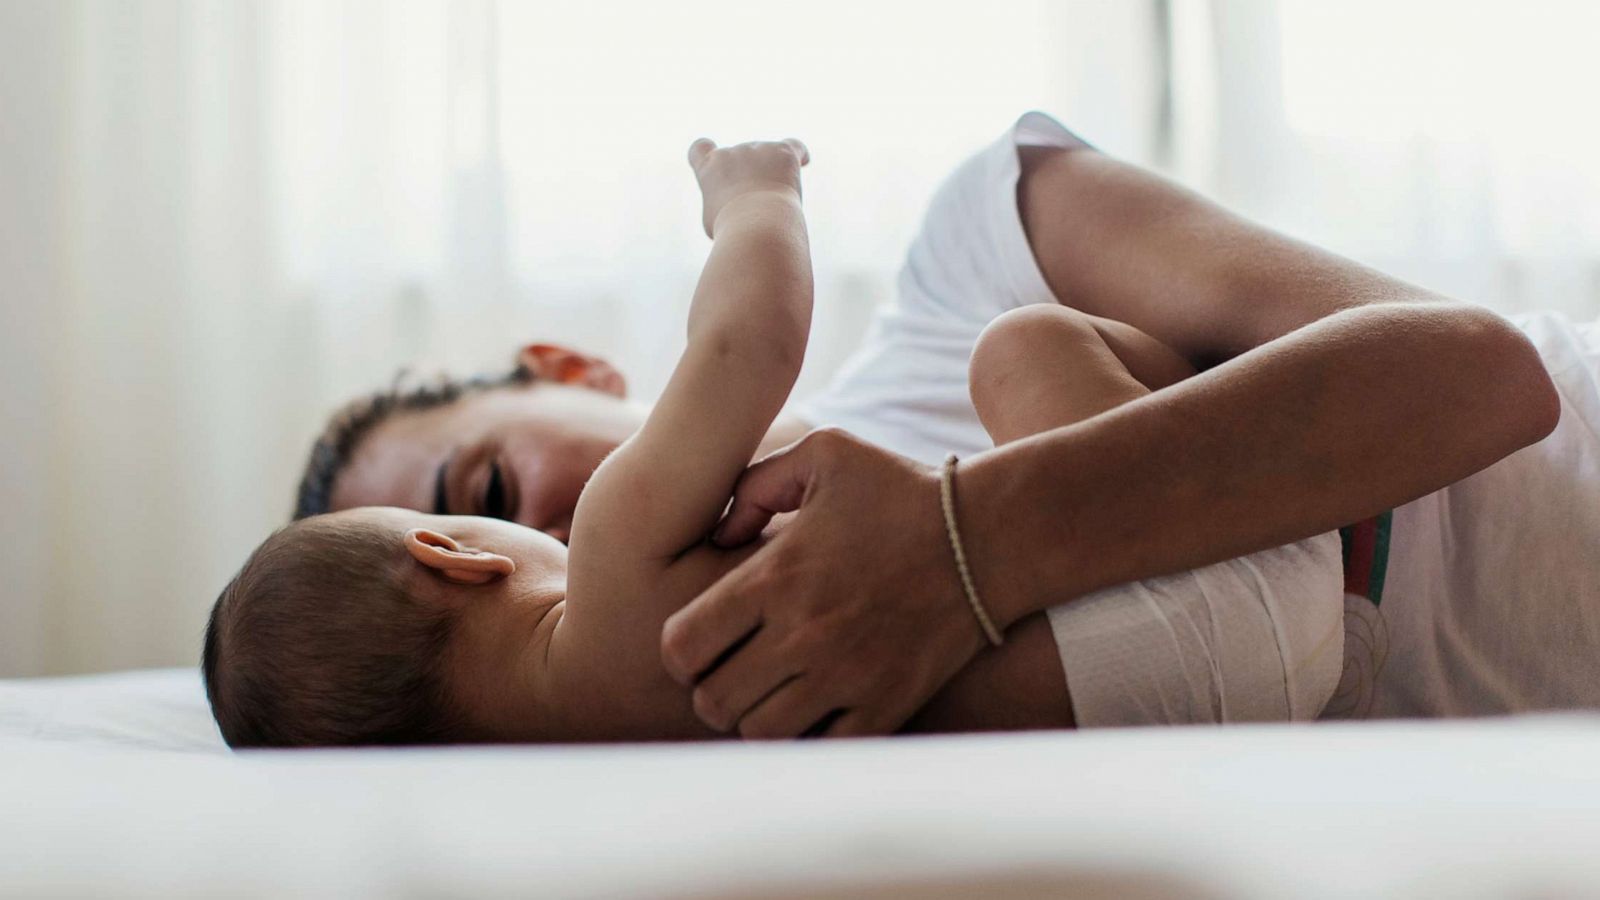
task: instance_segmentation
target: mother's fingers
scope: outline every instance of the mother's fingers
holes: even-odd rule
[[[799,509],[817,473],[819,462],[825,461],[830,444],[841,440],[835,429],[819,429],[804,436],[793,444],[774,452],[745,470],[736,484],[731,508],[712,535],[713,542],[725,548],[740,546],[756,538],[774,515]]]
[[[889,734],[895,730],[894,726],[883,725],[883,717],[874,715],[867,709],[856,708],[845,710],[832,720],[825,729],[820,730],[817,736],[831,738],[881,736]]]
[[[803,446],[779,452],[753,465],[744,472],[736,485],[730,509],[712,535],[713,542],[724,548],[741,546],[756,538],[775,514],[794,511],[800,507],[812,474],[810,455],[803,452]]]
[[[741,736],[750,740],[791,738],[803,736],[815,725],[828,716],[836,705],[834,692],[825,690],[825,685],[816,677],[803,675],[786,682],[740,719],[737,725]]]
[[[730,731],[746,713],[797,676],[792,664],[773,657],[779,640],[776,630],[758,629],[750,639],[735,648],[731,654],[698,682],[693,693],[693,704],[696,715],[709,726],[720,731]]]
[[[668,674],[681,684],[689,685],[706,672],[731,648],[749,635],[761,622],[761,612],[756,593],[745,590],[744,585],[751,563],[758,561],[763,554],[758,552],[667,619],[662,631],[661,648],[662,662]]]

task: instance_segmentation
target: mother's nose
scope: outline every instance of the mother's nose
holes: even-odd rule
[[[540,528],[543,532],[565,544],[570,543],[571,531],[571,520],[570,516],[565,519]]]
[[[537,480],[525,485],[515,517],[518,523],[545,532],[566,544],[570,538],[574,510],[583,486],[583,478],[563,477],[566,473],[545,468]]]

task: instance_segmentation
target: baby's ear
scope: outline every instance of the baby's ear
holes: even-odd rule
[[[517,568],[513,559],[500,554],[462,546],[449,536],[429,529],[416,528],[406,532],[403,538],[407,551],[415,561],[451,583],[470,585],[482,585],[494,582],[513,574]]]
[[[536,343],[522,347],[517,356],[517,363],[540,380],[586,387],[622,398],[626,392],[625,380],[619,371],[601,357],[588,355],[567,347],[553,344]]]

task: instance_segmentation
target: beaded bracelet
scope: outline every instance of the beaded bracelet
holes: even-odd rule
[[[945,460],[941,474],[941,503],[947,531],[960,577],[968,602],[984,633],[991,644],[997,647],[1003,643],[1003,636],[988,614],[977,593],[960,537],[955,511],[954,496],[954,480],[958,457],[952,453]]]

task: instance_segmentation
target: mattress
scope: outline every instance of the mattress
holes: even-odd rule
[[[63,679],[0,682],[0,895],[253,896],[1053,897],[1171,897],[1600,896],[1600,717],[1573,715],[1447,723],[1319,724],[785,743],[229,753],[210,722],[194,671],[160,670]]]

